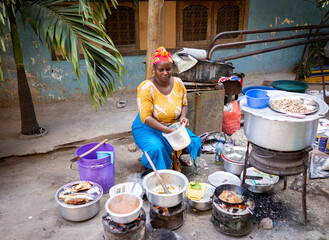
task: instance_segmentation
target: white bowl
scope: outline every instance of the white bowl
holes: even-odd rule
[[[109,196],[112,197],[118,194],[127,192],[131,192],[131,190],[134,184],[134,182],[128,182],[124,183],[118,184],[110,188],[109,192]],[[140,184],[136,183],[136,184],[133,190],[133,193],[142,198],[143,192],[143,190]]]
[[[142,207],[143,203],[142,199],[138,196],[132,193],[121,193],[111,197],[106,201],[105,208],[112,220],[118,223],[124,224],[129,223],[137,219],[137,218],[140,214],[140,211]],[[122,214],[114,212],[110,210],[109,205],[116,203],[114,202],[124,204],[124,202],[127,202],[135,204],[138,207],[132,211],[131,212]]]

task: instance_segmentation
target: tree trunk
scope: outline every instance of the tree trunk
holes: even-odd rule
[[[147,43],[146,66],[146,79],[150,78],[150,77],[154,76],[153,69],[152,58],[153,60],[153,55],[156,49],[162,45],[162,36],[163,16],[164,0],[149,0],[148,3],[148,18],[147,39]]]
[[[13,46],[14,58],[16,64],[18,87],[18,92],[20,108],[21,118],[21,134],[26,135],[31,135],[38,134],[40,128],[35,115],[34,107],[30,90],[25,72],[23,61],[23,57],[16,22],[16,20],[11,11],[9,11],[10,27],[12,43]]]

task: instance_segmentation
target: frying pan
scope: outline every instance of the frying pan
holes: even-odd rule
[[[238,205],[243,203],[248,200],[249,195],[247,190],[246,189],[236,185],[230,184],[224,184],[217,187],[216,187],[215,191],[215,195],[218,199],[219,201],[229,205]],[[227,190],[232,192],[235,193],[240,194],[238,195],[242,196],[242,201],[238,203],[232,203],[224,201],[219,197],[224,190]]]

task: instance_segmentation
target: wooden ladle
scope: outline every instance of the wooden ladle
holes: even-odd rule
[[[144,152],[152,168],[155,173],[155,174],[158,178],[163,188],[165,193],[167,194],[171,194],[170,192],[165,185],[162,180],[162,179],[154,165],[147,152],[145,150]]]

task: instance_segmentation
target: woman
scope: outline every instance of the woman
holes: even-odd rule
[[[175,161],[181,155],[182,151],[175,153],[170,145],[161,133],[170,133],[175,130],[167,126],[178,121],[182,124],[189,125],[189,121],[186,117],[188,109],[187,106],[187,92],[182,80],[176,77],[172,77],[173,69],[173,56],[163,47],[159,47],[154,54],[153,63],[155,76],[146,80],[141,83],[138,88],[137,95],[138,113],[132,127],[132,131],[135,142],[142,151],[146,151],[152,160],[155,166],[159,170],[172,168],[173,160]],[[201,150],[201,139],[187,129],[189,135],[191,139],[190,145],[186,148],[194,162],[197,156],[200,156]],[[144,167],[151,168],[151,167],[144,153],[141,161]],[[185,159],[185,165],[192,165],[191,161]]]

